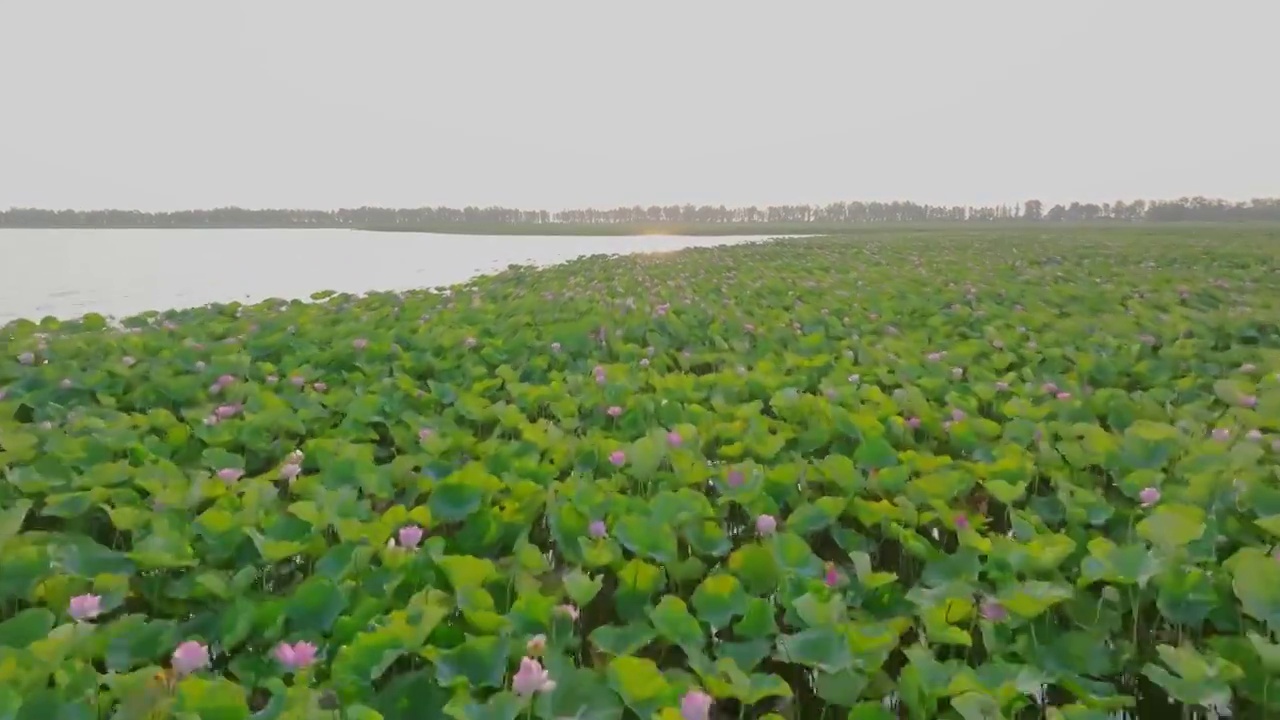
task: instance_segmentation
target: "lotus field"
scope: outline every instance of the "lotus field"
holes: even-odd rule
[[[1029,718],[1280,716],[1280,483],[1280,244],[1275,231],[1211,228],[899,231],[571,262],[549,269],[517,268],[450,289],[151,313],[112,326],[99,317],[9,325],[0,342],[0,717],[9,720],[136,718],[424,719]]]

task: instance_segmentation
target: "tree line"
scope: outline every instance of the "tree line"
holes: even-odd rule
[[[222,208],[151,213],[133,210],[60,210],[15,207],[0,213],[0,228],[241,228],[250,227],[273,228],[303,227],[320,228],[399,228],[480,225],[644,225],[665,224],[712,225],[918,223],[941,222],[1082,222],[1105,221],[1136,222],[1199,222],[1280,221],[1280,197],[1239,201],[1194,197],[1173,200],[1058,204],[1048,207],[1039,200],[990,206],[930,205],[906,201],[884,202],[836,202],[824,205],[791,205],[735,207],[684,204],[553,211],[489,207],[356,208],[333,210]]]

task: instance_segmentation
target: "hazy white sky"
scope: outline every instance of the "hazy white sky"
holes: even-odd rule
[[[1280,0],[1007,0],[868,2],[852,0],[445,1],[255,0],[0,0],[0,206],[181,208],[218,206],[501,205],[548,208],[684,202],[739,204],[907,199],[936,203],[999,203],[1025,199],[1101,201],[1201,194],[1239,199],[1280,193]]]

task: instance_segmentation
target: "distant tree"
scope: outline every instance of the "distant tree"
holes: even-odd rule
[[[1003,205],[966,207],[960,206],[923,205],[907,201],[882,202],[840,201],[820,206],[807,204],[733,208],[707,205],[630,206],[607,209],[588,208],[557,211],[513,209],[496,206],[393,208],[362,207],[325,211],[297,209],[249,209],[233,207],[153,213],[130,210],[62,210],[15,208],[0,212],[0,227],[164,228],[169,227],[446,227],[454,225],[675,223],[768,223],[844,225],[917,222],[1002,222],[1012,220],[1062,222],[1107,219],[1130,222],[1233,221],[1259,221],[1280,222],[1280,198],[1257,198],[1239,203],[1202,197],[1186,197],[1173,200],[1122,200],[1101,204],[1073,202],[1066,206],[1058,204],[1046,211],[1041,200],[1026,200],[1020,208]]]

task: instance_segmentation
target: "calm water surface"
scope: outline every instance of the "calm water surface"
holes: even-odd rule
[[[213,302],[254,302],[271,297],[304,298],[319,290],[359,293],[376,290],[399,290],[449,285],[514,264],[551,264],[590,254],[668,251],[690,247],[720,245],[763,239],[758,237],[690,237],[672,236],[606,237],[478,236],[329,230],[0,230],[0,325],[19,318],[76,317],[91,312],[120,317],[144,311],[197,306]]]

